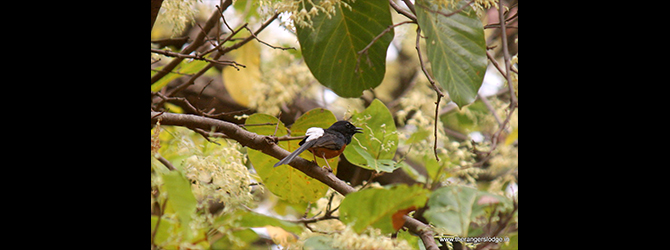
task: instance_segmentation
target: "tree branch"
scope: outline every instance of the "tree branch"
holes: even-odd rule
[[[247,67],[234,61],[220,60],[214,60],[203,57],[205,56],[197,55],[189,55],[173,52],[168,50],[164,50],[156,49],[151,48],[151,53],[161,54],[169,57],[173,57],[182,59],[187,58],[203,61],[216,64],[225,65],[231,66],[239,70],[238,66],[243,67]]]
[[[160,118],[162,125],[173,125],[191,128],[199,128],[208,131],[220,132],[226,134],[229,138],[237,141],[242,145],[262,152],[278,159],[282,159],[291,153],[276,145],[272,137],[259,135],[241,128],[236,124],[224,121],[194,115],[167,113],[160,114],[157,112],[151,112],[152,119],[151,120],[152,125],[156,123]],[[355,189],[344,182],[331,173],[308,160],[298,157],[290,165],[311,177],[316,179],[331,187],[335,190],[344,195],[355,191]]]
[[[390,4],[393,9],[394,9],[400,14],[405,16],[416,23],[417,19],[415,15],[414,14],[403,9],[398,5],[396,4],[394,0],[390,0]]]
[[[437,140],[438,142],[437,131],[438,127],[437,125],[439,118],[439,107],[441,99],[444,95],[437,85],[435,81],[429,73],[424,63],[422,53],[420,48],[421,28],[417,25],[416,36],[416,44],[415,48],[416,48],[420,63],[421,68],[425,76],[426,76],[437,95],[437,101],[435,102],[436,106],[435,111],[434,142],[434,155],[437,161],[440,161],[437,151]]]
[[[184,114],[164,113],[151,111],[151,124],[154,125],[160,120],[160,125],[168,125],[181,126],[191,128],[198,128],[207,131],[219,132],[223,133],[243,146],[260,151],[277,159],[282,159],[291,153],[283,149],[276,144],[272,136],[264,136],[245,130],[233,123],[195,115]],[[331,173],[312,162],[297,156],[290,164],[290,166],[323,183],[345,196],[348,194],[356,191],[355,189],[344,182]],[[420,236],[427,249],[434,250],[438,249],[433,238],[434,233],[426,224],[408,216],[404,216],[406,221],[404,225],[412,232]]]
[[[151,0],[151,30],[152,30],[158,14],[160,10],[163,0]]]
[[[219,20],[220,15],[217,9],[210,17],[204,25],[203,32],[199,33],[192,43],[181,51],[180,54],[189,54],[194,51],[199,47],[205,42],[206,35],[209,31],[215,27]],[[179,65],[184,58],[176,58],[168,64],[160,71],[151,77],[151,84],[152,84],[161,79]],[[222,5],[223,10],[227,9],[232,4],[232,0],[226,0]]]

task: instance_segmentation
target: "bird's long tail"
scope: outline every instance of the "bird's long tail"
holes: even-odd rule
[[[314,145],[315,141],[317,140],[313,140],[306,142],[293,152],[284,158],[274,165],[274,167],[276,167],[283,164],[288,164],[292,162],[294,158],[295,158],[307,149]]]

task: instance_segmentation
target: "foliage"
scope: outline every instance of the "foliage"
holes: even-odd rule
[[[419,25],[426,36],[426,50],[435,78],[448,93],[453,100],[460,108],[473,102],[482,83],[487,64],[486,51],[486,46],[483,27],[473,8],[468,7],[450,16],[435,14],[436,12],[449,13],[454,13],[465,5],[467,5],[466,1],[461,1],[457,4],[450,4],[448,8],[443,9],[439,6],[426,0],[417,0],[417,18]]]
[[[332,15],[317,15],[312,19],[313,25],[309,27],[297,27],[297,36],[300,43],[305,61],[316,79],[324,86],[328,87],[341,97],[359,97],[364,90],[377,87],[382,81],[386,68],[385,62],[387,49],[393,37],[392,31],[385,34],[364,53],[359,53],[392,23],[387,0],[369,0],[367,1],[356,1],[349,4],[349,8],[343,8],[341,4]],[[311,9],[310,4],[306,4],[306,9]],[[315,1],[317,5],[319,1]]]
[[[386,106],[380,100],[375,99],[362,113],[354,112],[351,118],[355,126],[363,128],[364,133],[355,135],[354,141],[350,146],[346,148],[344,153],[349,162],[363,168],[377,171],[392,172],[396,169],[397,164],[393,160],[398,144],[398,135],[392,115]]]
[[[260,177],[266,188],[279,197],[286,200],[290,203],[307,202],[314,202],[325,195],[328,188],[327,186],[297,170],[286,165],[273,167],[277,160],[256,150],[248,149],[249,158]],[[273,135],[278,137],[296,135],[303,135],[309,127],[327,127],[331,124],[337,121],[335,117],[330,111],[323,109],[316,109],[305,113],[302,117],[298,118],[291,128],[291,134],[288,134],[285,126],[277,118],[263,114],[253,114],[246,120],[246,124],[270,124],[268,125],[250,127],[247,129],[260,135]],[[299,146],[297,140],[279,142],[280,146],[289,151],[295,151]],[[337,173],[338,158],[333,158],[328,160],[329,164],[334,167],[332,172]],[[309,151],[305,151],[300,156],[306,159],[312,159],[314,158]],[[321,158],[317,158],[317,163],[321,166],[325,166],[325,161]]]
[[[152,249],[266,249],[269,243],[288,249],[432,249],[441,244],[453,249],[518,249],[518,55],[516,41],[517,1],[465,0],[379,0],[223,0],[215,5],[198,1],[165,1],[152,32],[151,227]],[[278,161],[276,152],[294,151],[310,126],[326,128],[338,120],[348,120],[364,131],[355,135],[342,156],[327,160],[333,174],[317,168],[309,172],[292,165],[272,166]],[[191,114],[208,121],[223,122],[253,133],[247,140],[259,139],[274,149],[245,143],[235,135],[214,126],[161,124],[161,112]],[[464,242],[460,244],[423,238],[423,232],[444,237],[503,237],[507,242]],[[351,191],[343,192],[314,174],[347,182]],[[504,80],[486,95],[482,94],[487,85],[485,76]],[[315,157],[307,150],[299,156],[311,162]],[[290,39],[276,39],[277,31],[290,35]],[[326,160],[317,157],[315,166],[326,166]],[[420,227],[409,225],[412,220],[420,222]]]
[[[363,231],[369,226],[380,229],[383,234],[396,232],[399,228],[394,226],[395,215],[400,211],[412,208],[421,207],[426,203],[427,195],[429,191],[419,186],[408,187],[405,185],[400,185],[377,189],[367,189],[348,195],[341,204],[341,219],[343,223],[351,225],[353,230],[359,233]]]

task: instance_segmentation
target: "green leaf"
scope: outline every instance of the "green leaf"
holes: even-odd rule
[[[177,215],[184,233],[188,239],[194,236],[190,234],[190,228],[189,224],[192,216],[196,210],[197,201],[191,191],[191,186],[190,181],[183,176],[181,172],[177,171],[171,171],[162,176],[164,184],[164,187],[168,195],[168,199],[167,201],[169,206]]]
[[[209,62],[196,60],[191,61],[187,60],[183,60],[176,68],[173,72],[177,72],[180,74],[174,73],[169,73],[159,80],[151,85],[151,91],[156,92],[163,88],[169,83],[174,80],[187,74],[192,74],[196,73],[206,66],[206,64]],[[152,71],[151,74],[152,78],[156,72]],[[158,70],[162,69],[161,66]]]
[[[360,113],[354,112],[351,120],[354,125],[363,128],[363,133],[356,134],[348,147],[344,151],[345,156],[349,162],[365,169],[388,172],[391,172],[400,166],[391,163],[397,149],[398,143],[398,135],[392,115],[386,106],[380,100],[375,99],[367,109]],[[368,155],[362,155],[360,151],[366,151]]]
[[[166,247],[166,242],[171,235],[176,235],[180,233],[177,231],[178,227],[176,222],[166,218],[166,217],[161,218],[161,222],[158,226],[158,229],[156,229],[156,224],[158,224],[158,216],[152,215],[151,218],[151,230],[152,234],[155,230],[154,242],[159,245]]]
[[[432,73],[436,81],[448,92],[449,96],[460,108],[471,103],[476,99],[477,93],[482,84],[487,65],[486,46],[483,25],[470,5],[458,13],[448,17],[436,13],[450,14],[460,9],[464,5],[469,2],[462,0],[455,4],[450,4],[448,8],[442,9],[437,5],[427,0],[417,0],[416,8],[418,23],[426,38],[426,52],[428,59],[431,63]]]
[[[352,227],[357,233],[361,233],[369,226],[381,229],[383,234],[395,232],[392,222],[392,215],[401,210],[409,208],[413,206],[417,208],[421,207],[425,204],[429,190],[425,190],[420,185],[410,186],[402,184],[382,189],[367,189],[349,194],[344,198],[340,206],[340,218],[343,223],[352,225]]]
[[[251,229],[245,229],[241,230],[232,231],[227,237],[222,237],[211,244],[211,249],[251,249],[250,245],[255,241],[259,239],[259,236]],[[235,238],[235,241],[231,240]]]
[[[472,208],[475,203],[478,191],[473,188],[462,186],[447,186],[438,189],[432,194],[427,204],[429,208],[424,214],[424,217],[431,223],[439,227],[445,228],[449,233],[461,236],[466,237],[471,218],[473,217]]]
[[[249,227],[247,228],[255,227],[274,226],[283,228],[283,229],[296,234],[300,234],[304,230],[303,227],[298,224],[288,222],[272,217],[260,214],[253,212],[247,212],[242,215],[237,222],[242,227]]]
[[[418,130],[411,134],[410,138],[407,139],[406,144],[410,144],[417,143],[427,138],[433,132],[429,130],[424,128],[418,128],[416,129]]]
[[[253,149],[248,149],[248,156],[266,188],[279,197],[293,204],[303,202],[314,202],[325,195],[328,186],[306,175],[300,171],[288,165],[282,165],[275,168],[274,166],[279,160]],[[310,110],[296,120],[291,129],[291,136],[303,136],[309,127],[318,127],[327,128],[338,119],[329,111],[321,108]],[[276,133],[277,138],[288,134],[287,130],[283,123],[276,118],[269,115],[256,113],[252,115],[247,119],[245,124],[279,123]],[[265,125],[261,126],[248,126],[247,129],[252,132],[262,135],[273,135],[275,132],[276,125]],[[292,140],[290,141],[279,141],[277,145],[291,152],[297,149],[300,140]],[[336,174],[339,158],[328,159],[328,162]],[[311,161],[313,157],[310,152],[306,151],[299,156]],[[326,166],[325,162],[322,158],[317,158],[317,163],[321,166]]]
[[[423,215],[428,221],[436,226],[446,229],[448,233],[464,237],[467,237],[469,226],[471,221],[485,213],[485,208],[494,203],[501,203],[500,209],[507,209],[511,207],[511,201],[505,197],[478,190],[474,188],[463,186],[452,185],[439,188],[433,192],[427,204],[429,208]]]
[[[336,13],[329,16],[323,12],[312,18],[313,27],[296,27],[299,41],[305,61],[315,78],[323,85],[331,89],[341,97],[360,97],[363,91],[380,85],[384,77],[386,68],[385,64],[387,50],[394,36],[394,31],[388,32],[372,45],[366,53],[358,56],[358,52],[362,50],[387,28],[392,25],[389,3],[387,0],[361,0],[349,3],[351,10],[342,5],[335,6]],[[307,4],[306,9],[312,9],[312,4]],[[322,1],[314,0],[314,4],[318,5]]]
[[[378,172],[382,171],[387,172],[393,172],[395,170],[396,162],[392,160],[384,159],[382,159],[378,160],[374,158],[366,151],[363,148],[359,147],[354,147],[354,148],[358,154],[359,153],[362,157],[366,159],[367,163],[368,164],[364,167],[367,168],[371,168],[377,171]]]

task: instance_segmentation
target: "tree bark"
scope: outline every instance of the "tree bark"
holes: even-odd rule
[[[163,0],[151,0],[151,30],[153,30],[153,27],[160,9],[162,4]]]

